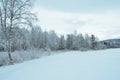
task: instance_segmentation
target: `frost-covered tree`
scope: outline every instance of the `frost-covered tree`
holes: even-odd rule
[[[85,48],[85,43],[84,36],[82,34],[78,35],[80,36],[80,48]]]
[[[0,22],[2,29],[3,33],[4,32],[6,40],[6,44],[8,47],[8,54],[9,60],[11,64],[13,63],[11,52],[12,43],[12,39],[13,27],[17,27],[15,26],[19,27],[26,24],[29,25],[31,18],[32,18],[34,17],[32,13],[30,12],[31,10],[30,11],[31,1],[29,0],[1,0],[0,3],[1,4],[0,7]]]
[[[66,45],[66,41],[63,34],[62,36],[61,34],[59,42],[59,49],[61,50],[65,49]]]
[[[28,49],[30,45],[29,40],[29,31],[24,28],[14,27],[13,30],[13,34],[12,43],[13,41],[12,45],[12,49],[13,51],[18,50],[27,50]]]
[[[91,40],[89,35],[87,34],[85,34],[85,48],[90,49],[91,47]]]
[[[66,48],[72,50],[73,48],[73,34],[68,34],[67,37],[66,44]]]
[[[49,36],[47,31],[45,31],[43,32],[42,41],[42,47],[44,50],[48,50],[49,49],[48,38],[49,40],[48,36]]]
[[[96,49],[97,45],[97,41],[96,43],[97,37],[96,39],[95,35],[92,34],[90,40],[91,38],[91,49]]]
[[[76,45],[78,45],[77,32],[75,29],[73,36],[72,34],[72,41],[73,39],[72,43],[73,41],[72,48],[74,50],[78,50],[78,46]]]
[[[81,46],[81,39],[79,33],[76,37],[75,44],[75,48],[78,50],[80,50]]]
[[[52,50],[57,50],[59,47],[59,38],[55,32],[54,31],[50,31],[49,34],[49,41],[48,39],[49,43],[49,48]]]
[[[31,42],[31,45],[32,49],[35,48],[40,48],[42,44],[42,32],[41,27],[37,26],[36,27],[32,27],[31,32],[31,40],[30,38]]]

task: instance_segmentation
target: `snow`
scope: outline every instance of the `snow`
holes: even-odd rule
[[[15,63],[19,63],[30,60],[40,58],[47,56],[56,54],[57,52],[57,54],[63,52],[61,51],[44,51],[43,49],[37,50],[39,49],[34,49],[32,50],[27,50],[25,51],[21,50],[13,52],[12,52],[11,56],[12,55],[13,62]],[[0,65],[5,66],[5,65],[9,65],[8,52],[0,52]]]
[[[50,56],[39,59],[34,60],[30,61],[27,61],[23,63],[10,66],[2,67],[0,67],[0,80],[120,80],[120,49],[108,49],[110,50],[92,51],[82,52],[78,51],[74,51],[64,52],[60,54]]]

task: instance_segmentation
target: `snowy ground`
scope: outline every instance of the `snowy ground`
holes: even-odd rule
[[[12,66],[0,67],[0,80],[120,80],[120,49],[111,49],[111,50],[93,51],[84,52],[76,51],[65,52],[57,55],[54,55],[31,61],[23,62],[25,63],[17,64]]]

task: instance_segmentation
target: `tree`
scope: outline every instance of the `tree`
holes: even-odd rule
[[[35,17],[34,16],[30,11],[31,2],[30,4],[31,1],[29,0],[1,0],[0,5],[1,3],[0,10],[0,23],[3,31],[5,35],[6,41],[6,45],[8,48],[7,47],[8,53],[8,57],[11,64],[13,63],[11,52],[12,40],[13,27],[20,27],[24,25],[24,26],[26,25],[30,25],[31,20]]]
[[[46,50],[49,48],[48,41],[48,32],[46,31],[43,32],[42,41],[42,47],[45,51]]]
[[[85,47],[88,49],[90,49],[91,45],[91,40],[88,34],[85,34]]]
[[[65,35],[61,35],[59,42],[59,49],[61,50],[65,49],[65,45],[66,47],[65,43],[66,44],[64,36]]]
[[[83,35],[81,34],[79,34],[80,40],[80,49],[81,49],[85,48],[85,40]]]
[[[31,33],[31,47],[34,48],[41,48],[42,42],[42,31],[40,27],[41,26],[36,26],[32,28]]]
[[[78,50],[78,42],[77,35],[77,31],[75,30],[73,35],[72,36],[72,41],[73,39],[72,43],[73,41],[72,49],[74,50]]]
[[[48,40],[49,48],[52,50],[58,50],[59,46],[59,38],[55,32],[55,30],[54,32],[53,30],[49,32],[49,36]]]
[[[24,28],[14,27],[13,30],[13,35],[12,33],[13,37],[12,40],[12,44],[11,48],[12,46],[12,51],[19,50],[27,50],[29,48],[30,44],[28,37],[29,39],[29,31],[28,30]]]
[[[97,39],[92,33],[91,38],[91,49],[96,49],[97,44],[96,39]]]
[[[68,34],[67,37],[66,44],[66,48],[72,50],[73,48],[73,34]]]
[[[78,34],[75,39],[74,44],[76,49],[79,50],[80,50],[81,46],[81,39],[79,34]]]

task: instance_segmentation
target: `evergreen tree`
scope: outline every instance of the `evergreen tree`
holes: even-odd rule
[[[68,34],[67,37],[66,44],[66,48],[71,50],[73,46],[72,34]]]
[[[59,42],[59,49],[61,50],[65,49],[65,39],[63,35],[61,35]]]
[[[96,49],[97,45],[96,37],[92,34],[91,37],[91,49]]]

